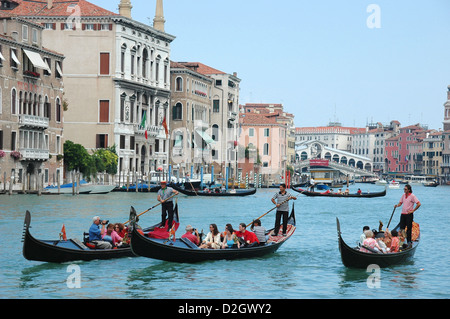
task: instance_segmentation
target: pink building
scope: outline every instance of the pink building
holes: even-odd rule
[[[284,177],[286,173],[287,161],[287,146],[288,126],[278,121],[276,116],[272,113],[266,113],[246,112],[240,114],[239,121],[241,129],[239,141],[240,147],[246,150],[244,158],[239,161],[239,170],[244,178],[248,172],[251,182],[255,173],[263,175],[263,184],[280,183],[284,182]]]

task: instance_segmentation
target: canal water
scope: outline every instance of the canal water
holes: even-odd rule
[[[346,242],[352,245],[358,241],[364,224],[376,229],[380,220],[386,225],[403,192],[402,188],[396,190],[390,189],[385,197],[361,199],[347,198],[312,198],[290,191],[298,197],[295,206],[297,221],[297,232],[276,253],[263,258],[232,261],[216,261],[193,264],[171,263],[139,257],[112,260],[56,264],[28,261],[22,255],[22,228],[26,209],[32,213],[31,233],[38,239],[57,239],[64,223],[68,238],[82,238],[83,232],[88,230],[93,216],[98,215],[113,222],[126,222],[132,205],[139,214],[157,203],[155,193],[112,193],[105,195],[70,195],[50,196],[22,195],[0,195],[0,224],[1,244],[0,299],[35,299],[114,298],[137,299],[143,298],[158,299],[244,299],[377,298],[399,299],[406,298],[445,299],[450,297],[449,250],[446,237],[450,214],[450,187],[442,186],[435,188],[416,186],[412,190],[423,204],[415,214],[415,221],[420,223],[422,238],[413,261],[377,272],[345,268],[341,261],[337,242],[336,217],[340,219],[342,233]],[[241,222],[249,223],[273,207],[270,200],[276,189],[259,189],[255,195],[239,198],[178,197],[180,225],[177,235],[181,235],[187,223],[206,233],[210,223],[216,223],[223,232],[226,223],[231,223],[236,229]],[[142,216],[140,222],[141,226],[150,226],[160,221],[160,207]],[[380,191],[384,187],[368,184],[357,184],[349,187],[352,192],[359,188],[363,190]],[[273,211],[262,219],[263,226],[273,227],[275,215]],[[79,282],[68,280],[75,268],[79,271]],[[397,209],[390,228],[398,223],[401,209]]]

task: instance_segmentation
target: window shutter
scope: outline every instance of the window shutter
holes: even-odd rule
[[[100,53],[100,74],[103,75],[109,75],[110,73],[110,53]]]

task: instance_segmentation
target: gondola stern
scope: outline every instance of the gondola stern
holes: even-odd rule
[[[290,221],[292,218],[292,225],[295,226],[296,226],[295,208],[295,203],[293,203],[291,213],[289,219]]]

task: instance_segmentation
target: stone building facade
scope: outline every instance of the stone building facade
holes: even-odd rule
[[[57,179],[62,180],[63,161],[62,160],[64,137],[63,121],[65,104],[63,79],[60,72],[63,67],[64,56],[43,46],[43,27],[28,20],[13,16],[10,11],[11,7],[2,5],[0,12],[1,29],[0,44],[0,168],[1,180],[0,190],[35,190],[38,186],[56,183]]]

